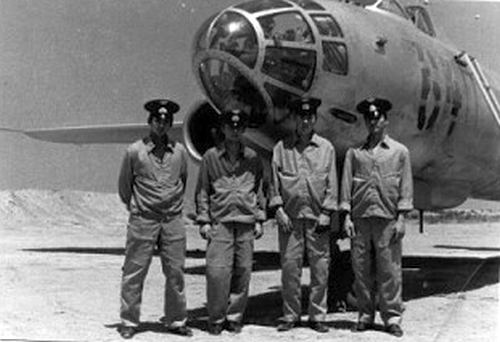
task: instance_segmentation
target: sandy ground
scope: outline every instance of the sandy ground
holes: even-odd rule
[[[328,313],[329,334],[319,334],[305,327],[298,328],[286,333],[278,333],[274,327],[280,314],[280,272],[275,231],[271,221],[267,226],[265,237],[257,243],[249,306],[246,317],[247,324],[240,336],[225,332],[219,337],[210,336],[206,331],[204,260],[205,245],[188,219],[188,254],[186,273],[188,307],[194,336],[187,338],[165,334],[159,321],[162,315],[163,280],[159,260],[155,258],[146,281],[143,299],[141,332],[133,338],[138,341],[230,341],[241,339],[251,342],[274,341],[312,341],[316,340],[359,341],[500,341],[499,319],[500,209],[467,209],[426,216],[425,234],[418,233],[418,221],[409,221],[404,250],[404,296],[406,308],[403,326],[405,333],[403,338],[397,339],[381,331],[358,333],[350,332],[356,321],[355,311]],[[26,190],[0,192],[0,341],[118,341],[120,269],[122,265],[127,215],[115,195],[83,192]],[[304,271],[303,284],[308,284],[308,268]],[[341,250],[347,249],[348,242],[340,241]]]

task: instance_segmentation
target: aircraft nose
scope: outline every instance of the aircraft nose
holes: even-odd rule
[[[289,115],[286,105],[310,90],[313,84],[319,48],[310,25],[306,20],[308,10],[325,10],[311,3],[307,5],[288,2],[255,0],[231,7],[212,17],[202,25],[194,39],[193,70],[201,87],[216,108],[220,111],[230,108],[236,103],[251,107],[251,125],[255,127],[267,123],[275,126],[284,123]]]
[[[248,111],[250,115],[249,127],[258,127],[265,122],[271,100],[265,98],[265,91],[259,88],[258,82],[254,78],[252,71],[256,64],[259,52],[257,34],[253,26],[245,16],[234,12],[225,12],[218,16],[216,20],[210,19],[199,30],[194,42],[193,69],[201,86],[216,108],[221,111],[239,108]]]

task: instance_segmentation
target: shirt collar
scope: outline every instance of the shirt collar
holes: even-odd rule
[[[389,149],[390,147],[390,139],[391,139],[388,134],[385,134],[383,138],[382,139],[379,144],[381,147],[385,149]],[[368,138],[364,143],[361,148],[367,150],[368,148]]]
[[[147,151],[149,154],[155,148],[157,144],[155,142],[151,136],[151,134],[143,139],[144,144],[146,145]],[[167,136],[164,139],[164,143],[168,151],[173,151],[176,142],[172,140]]]
[[[217,150],[219,158],[224,156],[228,155],[228,152],[224,143],[223,142]],[[239,146],[238,156],[240,157],[244,157],[245,155],[245,147],[244,145],[240,143]]]
[[[313,132],[311,137],[307,143],[308,147],[310,145],[317,147],[320,145],[319,138],[319,136],[314,132]],[[296,146],[300,141],[300,140],[296,134],[295,133],[293,140],[293,146]]]

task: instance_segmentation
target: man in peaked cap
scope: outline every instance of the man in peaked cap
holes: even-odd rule
[[[404,235],[404,215],[413,208],[413,191],[411,167],[408,149],[388,136],[386,130],[388,124],[387,113],[392,106],[389,101],[377,98],[368,98],[357,105],[357,110],[364,115],[366,126],[369,134],[363,146],[348,149],[345,159],[341,188],[340,210],[346,213],[344,228],[346,235],[351,238],[351,259],[355,278],[354,287],[358,308],[358,323],[355,330],[360,332],[374,328],[376,301],[378,297],[381,317],[387,332],[400,338],[403,334],[401,327],[403,309],[402,294],[402,272],[401,268],[402,250],[402,239]],[[373,293],[374,284],[378,285],[377,293]],[[375,274],[371,274],[373,265],[375,265]]]
[[[184,194],[187,176],[187,154],[183,145],[170,139],[168,134],[173,122],[173,115],[179,111],[179,105],[172,101],[164,99],[158,99],[147,102],[144,107],[149,114],[148,121],[150,131],[149,135],[135,142],[128,147],[120,169],[118,186],[120,198],[126,206],[130,214],[129,218],[121,287],[121,306],[120,313],[122,324],[120,331],[121,336],[127,339],[133,337],[140,322],[140,309],[143,285],[154,251],[159,250],[163,272],[166,278],[164,305],[164,321],[169,332],[185,336],[192,336],[192,330],[186,326],[187,316],[184,282],[184,269],[186,246],[186,234],[182,215]]]
[[[359,112],[370,119],[378,119],[381,114],[387,118],[387,112],[392,109],[392,104],[388,101],[384,99],[371,97],[359,103],[357,107],[358,112]]]
[[[282,270],[282,281],[283,315],[277,331],[287,331],[295,327],[299,322],[301,314],[301,280],[304,251],[307,252],[310,267],[311,279],[309,302],[309,326],[317,332],[326,333],[329,329],[325,323],[327,310],[327,296],[330,256],[331,215],[337,208],[337,179],[335,149],[331,143],[314,132],[314,127],[317,117],[317,110],[321,103],[320,99],[308,98],[301,98],[290,104],[296,126],[293,138],[279,141],[273,149],[272,166],[273,181],[271,188],[270,208],[276,210],[276,218],[279,228],[279,241]]]
[[[220,119],[222,126],[227,125],[234,130],[239,130],[244,131],[248,124],[249,119],[249,115],[245,111],[238,109],[234,109],[232,110],[226,111],[222,113]]]
[[[307,98],[302,98],[292,101],[290,105],[292,112],[301,117],[308,116],[317,116],[317,109],[321,104],[321,100],[316,98],[311,98],[305,97]]]
[[[170,100],[164,99],[155,99],[157,100],[152,100],[145,103],[144,106],[145,109],[150,115],[148,119],[148,123],[155,117],[161,120],[173,120],[173,115],[179,111],[180,107],[178,104]]]
[[[246,307],[252,268],[254,239],[260,238],[263,233],[262,225],[265,219],[263,191],[263,165],[256,152],[242,144],[242,135],[248,123],[248,114],[240,109],[234,109],[222,113],[220,118],[224,137],[223,143],[210,149],[204,154],[201,162],[195,196],[197,212],[197,220],[202,238],[208,240],[206,255],[207,307],[209,316],[208,330],[211,335],[219,335],[224,327],[235,334],[241,332],[243,325],[243,317]]]

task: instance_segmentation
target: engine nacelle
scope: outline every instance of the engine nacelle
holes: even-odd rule
[[[220,130],[219,117],[219,113],[211,104],[206,101],[199,101],[192,105],[192,106],[184,118],[183,133],[185,145],[189,154],[196,162],[200,162],[203,155],[208,149],[219,144],[222,140],[222,134]]]

